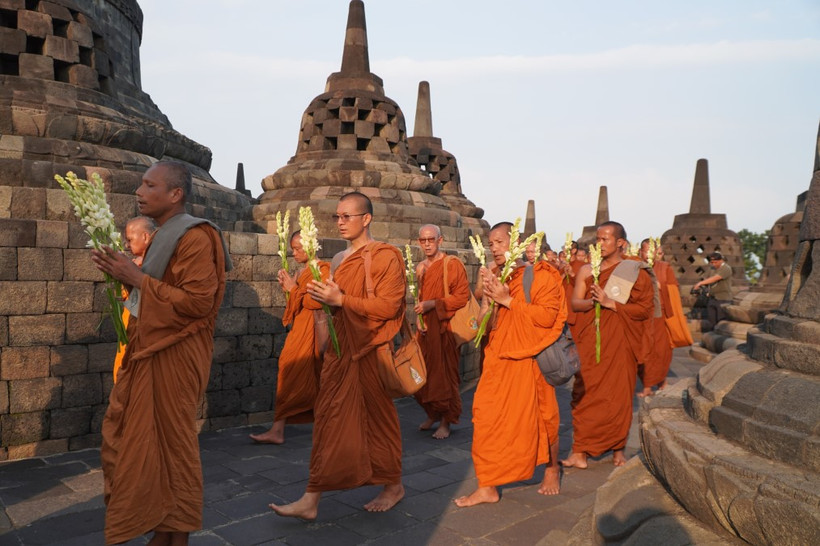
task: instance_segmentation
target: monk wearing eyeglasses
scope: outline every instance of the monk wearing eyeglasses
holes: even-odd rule
[[[420,288],[419,301],[415,308],[417,315],[422,316],[425,329],[418,332],[418,339],[427,368],[427,382],[414,396],[427,413],[427,420],[419,426],[419,430],[430,430],[437,421],[439,425],[432,436],[437,439],[449,438],[451,425],[458,423],[462,407],[459,385],[459,367],[460,347],[456,343],[450,328],[450,320],[456,312],[467,304],[470,292],[465,267],[458,258],[446,256],[439,248],[443,240],[439,226],[425,225],[420,228],[418,241],[426,259],[418,264],[416,272]],[[447,288],[445,293],[445,266],[447,270]]]

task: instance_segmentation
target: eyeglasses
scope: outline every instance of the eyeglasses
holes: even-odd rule
[[[431,243],[435,242],[438,238],[439,237],[430,237],[426,238],[419,238],[418,241],[420,244]]]
[[[340,215],[336,214],[332,215],[333,221],[338,223],[340,221],[343,223],[347,223],[350,219],[352,217],[362,216],[369,213],[351,214],[344,213]]]

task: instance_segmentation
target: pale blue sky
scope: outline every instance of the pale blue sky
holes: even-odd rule
[[[469,0],[365,1],[372,72],[383,78],[386,95],[400,104],[412,135],[418,80],[430,81],[434,132],[458,159],[465,194],[482,208],[490,224],[525,214],[527,199],[535,199],[538,224],[553,245],[560,245],[569,230],[578,236],[583,226],[594,223],[599,184],[608,185],[611,218],[625,224],[631,239],[658,236],[671,227],[675,215],[688,212],[696,160],[704,156],[710,163],[712,212],[727,213],[730,229],[764,231],[779,217],[793,211],[797,194],[809,188],[820,112],[820,3],[815,0],[693,0],[685,2],[637,1]],[[213,150],[212,176],[222,184],[233,188],[237,162],[244,162],[247,187],[258,197],[262,179],[284,165],[294,153],[302,112],[340,65],[348,1],[339,0],[139,0],[145,16],[142,49],[142,85],[179,131]]]

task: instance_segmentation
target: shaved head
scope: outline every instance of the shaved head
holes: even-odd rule
[[[437,225],[431,224],[425,224],[419,228],[419,236],[422,236],[422,231],[434,231],[436,237],[442,237],[440,229]]]
[[[156,225],[153,219],[145,216],[138,216],[129,220],[126,225],[126,229],[130,228],[138,233],[143,232],[149,234],[156,230]]]
[[[342,202],[350,200],[355,200],[359,206],[362,213],[373,215],[373,208],[371,200],[365,195],[359,192],[351,192],[341,196],[338,202]]]

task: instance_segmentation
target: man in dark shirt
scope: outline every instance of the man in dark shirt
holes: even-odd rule
[[[709,262],[712,268],[715,269],[715,274],[696,283],[692,288],[697,289],[706,285],[710,285],[710,292],[707,307],[707,319],[709,323],[709,330],[714,329],[717,323],[725,317],[725,312],[721,309],[723,304],[731,303],[733,297],[731,280],[732,276],[732,269],[725,261],[719,252],[714,252],[708,255]]]

